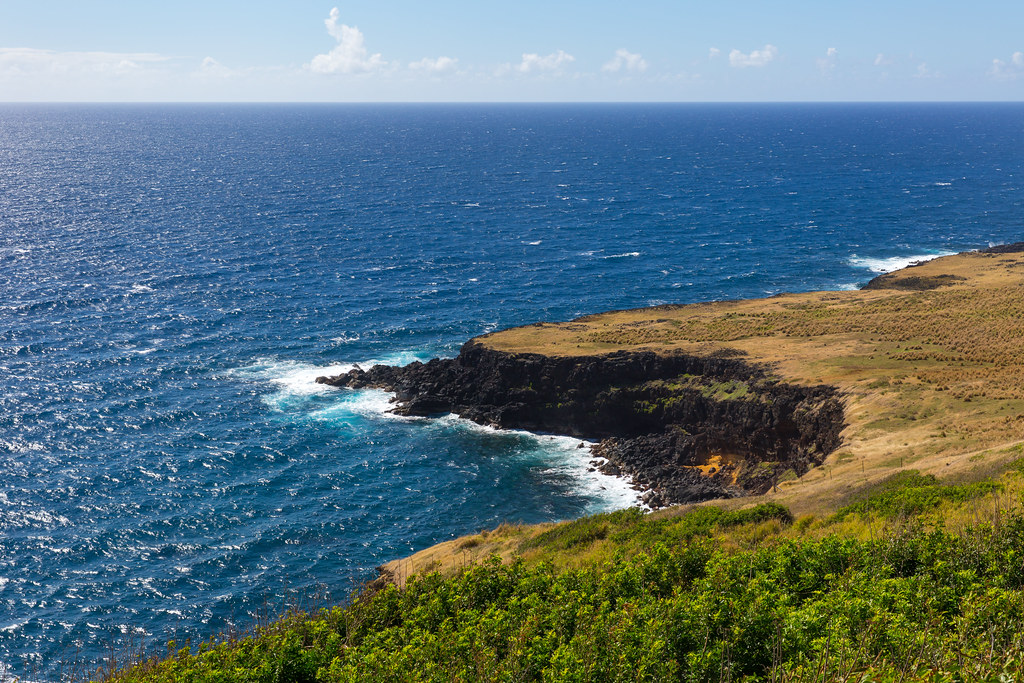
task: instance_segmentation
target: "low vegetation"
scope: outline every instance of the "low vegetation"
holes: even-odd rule
[[[1024,472],[1012,467],[993,480],[949,485],[911,470],[864,489],[833,515],[795,519],[781,504],[767,503],[739,509],[703,506],[644,514],[637,510],[623,510],[541,528],[515,527],[470,538],[469,550],[485,552],[494,535],[516,539],[517,552],[510,562],[484,553],[455,572],[422,572],[399,586],[391,583],[362,592],[348,606],[289,615],[247,637],[171,648],[168,655],[107,677],[119,683],[173,681],[804,681],[1017,681],[1024,672],[1024,518],[1017,503],[1024,492]]]

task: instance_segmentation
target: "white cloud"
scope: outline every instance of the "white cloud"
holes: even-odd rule
[[[141,73],[148,67],[168,61],[168,58],[152,53],[71,52],[61,52],[50,50],[27,48],[0,48],[0,75],[11,77],[36,76],[127,76]]]
[[[308,66],[311,70],[318,73],[365,73],[377,70],[387,65],[379,53],[370,55],[364,44],[364,36],[359,29],[339,22],[340,13],[337,6],[330,11],[329,17],[324,22],[328,32],[338,43],[330,52],[315,56]]]
[[[892,64],[892,59],[888,58],[882,53],[878,53],[874,61],[874,66],[878,67],[883,66],[888,66]]]
[[[822,74],[827,76],[828,75],[835,70],[838,56],[837,48],[831,47],[827,49],[825,58],[818,58],[816,61],[819,69]]]
[[[730,50],[729,59],[730,65],[737,68],[756,67],[763,67],[775,59],[778,53],[778,49],[774,46],[770,44],[766,44],[764,48],[760,50],[754,50],[748,54],[744,53],[737,49]]]
[[[709,50],[709,59],[714,59],[721,55],[721,50],[715,47],[711,47]]]
[[[997,78],[1014,79],[1024,75],[1024,52],[1017,51],[1013,53],[1008,62],[998,59],[993,59],[991,74]]]
[[[640,54],[631,53],[623,47],[615,51],[615,56],[609,61],[602,66],[603,71],[616,73],[624,70],[641,73],[647,70],[647,63]]]
[[[563,66],[575,61],[575,57],[561,50],[556,51],[558,52],[543,56],[536,53],[524,53],[520,64],[514,68],[521,73],[544,72],[550,72],[560,70]]]
[[[234,71],[222,64],[212,57],[207,56],[202,62],[200,66],[199,71],[202,76],[214,78],[227,78],[234,75]]]
[[[433,74],[438,74],[448,72],[454,70],[458,61],[457,59],[444,56],[433,58],[423,58],[415,62],[409,63],[409,68],[415,71]]]
[[[931,69],[926,62],[920,62],[914,75],[915,78],[940,78],[942,74]]]

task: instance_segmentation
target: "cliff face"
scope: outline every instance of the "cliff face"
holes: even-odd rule
[[[679,354],[661,355],[650,352],[619,352],[601,356],[561,357],[500,352],[471,341],[464,346],[458,357],[399,367],[378,366],[316,381],[348,388],[382,388],[396,393],[396,413],[423,416],[452,412],[482,424],[575,436],[601,442],[594,452],[608,460],[607,470],[627,473],[649,491],[644,498],[653,505],[688,502],[767,491],[777,477],[790,470],[799,476],[837,447],[844,424],[842,403],[835,389],[825,386],[806,387],[778,382],[763,368],[726,355],[703,357]]]

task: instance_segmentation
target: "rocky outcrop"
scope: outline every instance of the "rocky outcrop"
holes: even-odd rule
[[[451,412],[485,425],[575,436],[601,442],[594,450],[608,471],[628,474],[647,491],[645,499],[653,506],[764,492],[783,474],[800,475],[839,445],[844,421],[841,399],[833,387],[789,385],[772,376],[768,370],[726,353],[707,356],[645,352],[618,352],[600,356],[563,357],[499,352],[471,340],[456,357],[398,367],[378,366],[316,381],[347,388],[380,388],[396,393],[396,414],[427,416]]]

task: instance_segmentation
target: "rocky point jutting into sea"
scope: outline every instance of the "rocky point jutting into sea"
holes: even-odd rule
[[[859,462],[862,476],[892,467],[893,449],[900,449],[899,462],[917,462],[922,467],[966,466],[953,456],[964,451],[979,461],[978,451],[1016,434],[1015,418],[997,414],[1021,393],[1015,379],[1022,371],[1015,328],[1024,259],[1021,245],[1010,245],[938,259],[879,277],[861,291],[786,294],[767,299],[649,308],[588,316],[566,323],[541,323],[480,336],[466,343],[457,357],[398,367],[379,365],[316,381],[351,389],[376,388],[394,392],[397,414],[423,416],[453,413],[482,424],[573,436],[600,442],[592,449],[605,473],[630,475],[651,507],[762,493],[802,477],[829,457],[835,468]],[[968,327],[960,323],[967,315],[976,317]]]
[[[318,382],[349,388],[379,388],[396,393],[398,414],[426,416],[452,412],[482,424],[601,440],[593,451],[607,460],[602,469],[612,474],[625,473],[646,489],[644,500],[654,506],[765,492],[783,470],[801,474],[837,447],[844,416],[837,390],[827,386],[800,386],[780,381],[769,369],[725,354],[703,357],[680,353],[662,355],[649,351],[619,351],[607,355],[574,357],[497,351],[471,339],[456,357],[398,367],[378,365],[366,371],[358,368],[340,376],[318,378]]]

